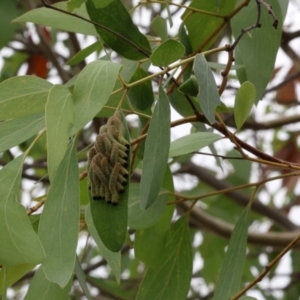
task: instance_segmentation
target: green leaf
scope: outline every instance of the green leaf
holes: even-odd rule
[[[76,146],[77,140],[75,139],[70,144],[65,155],[58,168],[54,176],[52,184],[49,191],[39,223],[39,236],[46,253],[46,259],[43,263],[43,268],[45,272],[47,279],[58,284],[62,287],[66,286],[72,276],[75,264],[77,243],[79,226],[79,180],[77,156]]]
[[[83,60],[91,54],[96,51],[100,51],[102,49],[102,45],[100,41],[96,41],[96,42],[85,48],[81,50],[69,60],[66,64],[71,66],[77,64]]]
[[[247,296],[243,296],[238,299],[240,300],[256,300],[258,299],[253,297]]]
[[[256,96],[256,91],[254,86],[251,82],[247,81],[242,84],[242,85],[237,92],[236,95],[234,107],[234,116],[236,125],[238,129],[240,129],[249,115],[251,111],[252,107],[255,102]]]
[[[112,2],[116,0],[92,0],[96,8],[103,8],[108,5]]]
[[[153,116],[151,120],[145,145],[143,168],[140,187],[140,204],[142,209],[146,209],[152,205],[156,199],[160,190],[163,180],[168,160],[168,155],[170,144],[170,108],[167,96],[160,86],[159,93],[159,99],[154,110]]]
[[[140,207],[139,197],[140,185],[138,184],[131,184],[129,192],[129,201],[128,206],[129,210],[128,215],[128,227],[135,229],[141,229],[149,227],[156,223],[159,220],[165,209],[168,196],[167,192],[161,192],[165,194],[158,195],[158,196],[154,203],[150,208],[146,210],[142,210]]]
[[[86,0],[69,0],[67,3],[67,9],[70,13],[71,12],[75,9],[78,8],[80,8],[82,4],[86,2]]]
[[[20,264],[22,265],[18,265],[11,267],[6,267],[6,277],[5,279],[6,287],[10,287],[27,273],[35,267],[35,264]],[[4,278],[4,271],[5,270],[1,269],[0,274],[0,282],[3,282]],[[3,293],[3,285],[0,285],[0,295],[4,294]]]
[[[147,80],[131,88],[128,94],[131,103],[133,107],[134,108],[145,113],[147,113],[151,114],[151,107],[154,101],[154,97],[152,87],[151,81]],[[134,82],[148,76],[148,72],[147,72],[141,68],[137,68],[137,69],[131,78],[130,82]]]
[[[35,76],[19,76],[8,79],[4,81],[0,85],[0,120],[4,120],[26,116],[35,114],[40,113],[44,111],[48,92],[52,86],[52,84],[42,79]]]
[[[101,240],[94,225],[91,212],[91,208],[89,205],[86,210],[85,220],[88,227],[88,229],[90,233],[98,247],[100,254],[107,262],[115,276],[118,283],[120,283],[121,265],[121,253],[119,252],[113,252],[107,249]],[[94,201],[96,200],[92,200],[90,201]]]
[[[188,19],[186,14],[190,14],[191,10],[187,8],[185,12],[181,17],[188,31],[188,35],[193,49],[193,51],[197,49],[206,49],[214,42],[218,35],[217,35],[207,43],[206,48],[200,47],[215,31],[222,23],[223,19],[203,13],[194,13],[188,16]],[[225,16],[230,13],[234,8],[237,0],[224,0],[220,1],[220,4],[217,8],[215,1],[199,0],[194,0],[190,3],[189,7],[195,8],[201,10],[216,13]]]
[[[31,137],[39,131],[45,127],[44,113],[39,113],[41,114],[36,114],[14,119],[3,122],[0,123],[0,152],[4,151],[25,141]]]
[[[250,216],[250,208],[248,205],[240,217],[235,226],[231,236],[226,254],[215,289],[214,300],[221,300],[228,299],[238,292],[240,288],[243,272],[244,264],[246,256],[247,241],[249,220]]]
[[[47,133],[47,158],[48,172],[51,183],[55,173],[60,163],[64,156],[68,146],[68,139],[70,135],[70,131],[72,127],[73,119],[73,105],[72,96],[68,88],[60,85],[54,85],[50,90],[48,96],[46,107],[45,117]]]
[[[37,24],[51,27],[70,32],[80,33],[86,35],[97,36],[97,33],[93,25],[85,21],[61,12],[47,8],[44,7],[31,10],[13,20],[13,22],[32,22]],[[72,12],[88,19],[89,19],[86,9],[83,4],[80,9],[76,9]],[[62,2],[52,5],[63,10],[68,11],[67,2]]]
[[[121,66],[118,64],[106,61],[98,60],[87,65],[80,73],[75,84],[73,95],[74,101],[74,127],[72,132],[76,132],[84,126],[101,110],[108,100],[113,89]]]
[[[93,223],[100,238],[106,248],[114,252],[118,252],[122,247],[125,241],[127,232],[128,206],[129,183],[126,185],[124,193],[121,194],[119,200],[118,205],[114,206],[109,204],[105,201],[97,200],[93,200],[90,192],[88,193],[90,198],[90,206],[93,222]],[[122,121],[125,128],[125,139],[129,142],[130,137],[125,118],[121,111]],[[130,165],[130,152],[128,155],[128,169]]]
[[[151,26],[156,35],[158,36],[163,40],[161,41],[165,41],[168,39],[167,24],[165,18],[163,18],[159,15],[152,20]]]
[[[62,300],[66,300],[70,299],[68,294],[70,290],[72,282],[72,280],[69,281],[67,285],[63,288],[62,288],[58,285],[55,283],[49,281],[46,277],[44,271],[42,267],[40,267],[35,273],[35,274],[31,282],[27,293],[24,299],[25,300],[37,300],[35,299],[52,300],[57,299]]]
[[[45,257],[45,254],[41,245],[39,238],[32,228],[31,224],[23,206],[18,202],[16,201],[19,195],[23,162],[26,155],[21,155],[3,167],[0,171],[0,180],[1,184],[0,195],[0,238],[2,246],[0,248],[0,263],[4,266],[10,267],[22,264],[37,264],[42,262]]]
[[[198,97],[199,103],[203,113],[210,123],[215,123],[215,117],[214,113],[217,106],[221,103],[220,100],[216,83],[214,77],[210,68],[204,56],[200,54],[197,54],[194,63],[194,67],[195,75],[197,79],[199,86],[199,92]]]
[[[273,6],[271,7],[279,21],[278,29],[276,30],[272,25],[273,21],[266,9],[262,6],[260,23],[262,24],[262,28],[257,28],[248,33],[243,35],[236,48],[236,63],[239,64],[244,65],[244,68],[238,69],[237,74],[239,81],[242,83],[246,81],[253,83],[256,89],[256,102],[261,99],[262,99],[264,91],[273,73],[276,56],[280,45],[281,37],[281,29],[283,20],[280,6],[277,0],[271,0],[267,3]],[[242,29],[255,24],[257,16],[257,3],[250,1],[249,5],[237,14],[231,21],[233,34],[236,39]],[[255,53],[255,59],[253,59],[253,53]]]
[[[91,295],[90,294],[86,281],[86,276],[79,261],[78,256],[76,256],[75,267],[75,272],[78,282],[79,282],[82,289],[84,293],[84,294],[88,300],[92,300],[93,299]]]
[[[172,226],[168,234],[164,250],[161,256],[161,262],[157,267],[153,268],[149,267],[147,270],[141,285],[136,299],[139,300],[157,299],[156,300],[174,299],[178,300],[182,299],[186,299],[189,288],[192,275],[192,271],[193,257],[187,217],[182,217]]]
[[[179,42],[172,39],[169,39],[156,48],[150,58],[153,65],[166,67],[172,63],[178,60],[182,57],[185,52],[185,47]]]
[[[188,95],[192,97],[197,97],[197,96],[199,92],[199,88],[197,80],[195,76],[192,76],[182,84],[178,89],[178,91],[184,94]]]
[[[170,223],[174,212],[174,206],[167,205],[163,214],[156,224],[148,228],[139,230],[136,231],[134,248],[136,257],[147,265],[153,267],[160,263],[161,254],[163,253],[166,237],[170,227]],[[166,172],[163,184],[163,188],[172,192],[174,191],[173,181],[173,177],[169,167]],[[176,198],[172,195],[168,195],[168,202],[172,202]],[[153,206],[149,208],[146,212],[156,206],[156,201]],[[151,251],[149,251],[149,245],[151,245]]]
[[[197,132],[180,138],[172,142],[170,146],[169,157],[173,157],[182,155],[196,151],[215,142],[220,139],[221,139],[221,136],[217,134],[209,132]]]
[[[1,0],[0,3],[0,33],[1,31],[0,40],[0,49],[2,49],[13,37],[14,33],[17,28],[17,27],[14,23],[13,25],[10,23],[12,19],[18,16],[17,1],[7,0]]]
[[[120,0],[115,0],[108,5],[102,8],[95,8],[92,0],[87,0],[86,7],[92,21],[96,22],[107,29],[96,27],[97,31],[103,40],[115,51],[123,57],[133,60],[139,60],[147,58],[151,52],[150,46],[146,36],[141,33],[133,22],[130,15]]]

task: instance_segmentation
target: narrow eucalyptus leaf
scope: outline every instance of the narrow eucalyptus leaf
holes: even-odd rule
[[[170,144],[170,107],[167,96],[160,86],[159,93],[159,99],[155,107],[152,119],[150,124],[146,141],[142,174],[140,188],[140,201],[141,209],[146,209],[152,205],[157,198],[162,184],[168,160],[168,156]]]
[[[231,236],[226,254],[215,289],[214,300],[221,300],[228,299],[238,292],[241,286],[241,283],[243,272],[246,255],[247,241],[248,229],[250,214],[250,208],[251,207],[247,206],[240,217],[235,226]]]
[[[210,123],[215,123],[215,111],[216,107],[220,104],[220,100],[216,83],[214,77],[210,68],[204,56],[200,54],[197,54],[194,63],[194,67],[195,75],[197,79],[199,87],[198,100],[203,113]]]
[[[72,276],[75,264],[77,243],[79,226],[79,178],[76,146],[78,141],[75,138],[70,144],[54,176],[44,207],[39,223],[39,236],[46,253],[46,259],[43,263],[43,268],[45,272],[47,279],[58,284],[62,287],[66,286]]]

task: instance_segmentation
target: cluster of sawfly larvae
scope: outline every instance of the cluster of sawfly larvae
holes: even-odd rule
[[[104,200],[110,204],[117,205],[119,200],[120,195],[124,190],[127,183],[128,175],[127,167],[128,165],[129,145],[128,141],[124,138],[125,130],[124,126],[121,120],[121,116],[119,111],[116,111],[114,115],[109,118],[107,124],[100,127],[99,134],[96,139],[95,144],[89,151],[88,156],[88,166],[87,166],[89,181],[89,188],[91,191],[92,196],[94,200]]]

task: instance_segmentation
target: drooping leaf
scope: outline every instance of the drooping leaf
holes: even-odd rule
[[[41,114],[36,114],[18,118],[6,121],[0,123],[0,152],[4,151],[25,141],[45,127],[44,113],[39,113]]]
[[[168,196],[166,193],[159,195],[152,206],[146,210],[142,210],[140,207],[139,196],[140,187],[139,184],[130,184],[129,197],[128,209],[129,207],[128,216],[128,227],[135,229],[141,229],[149,227],[157,222],[163,213],[165,209]]]
[[[262,26],[253,30],[248,34],[244,34],[236,48],[236,63],[239,64],[244,65],[244,68],[238,69],[237,72],[238,78],[241,84],[246,81],[250,81],[255,86],[256,92],[256,102],[261,99],[264,91],[272,75],[277,52],[280,44],[282,23],[283,20],[280,6],[277,0],[272,0],[268,2],[271,5],[274,12],[279,21],[278,29],[275,29],[272,24],[273,22],[270,15],[264,7],[261,8],[261,17],[260,22]],[[250,1],[249,5],[235,16],[231,21],[233,34],[236,39],[242,29],[255,24],[257,16],[257,3]],[[255,53],[255,59],[253,59],[252,53]]]
[[[192,249],[187,217],[182,217],[172,226],[168,234],[165,246],[161,258],[161,263],[154,268],[149,267],[142,282],[136,299],[140,300],[157,299],[155,300],[172,299],[182,300],[186,299],[189,288],[192,275],[192,266],[193,260]]]
[[[114,252],[120,251],[125,241],[127,231],[128,209],[128,205],[129,183],[128,183],[125,188],[124,192],[120,196],[118,203],[118,205],[114,206],[109,204],[103,200],[93,200],[89,191],[90,202],[90,206],[93,223],[100,238],[106,248]],[[124,126],[125,130],[125,139],[129,142],[130,137],[125,118],[121,112],[122,122]],[[129,152],[127,161],[129,169],[130,163],[130,154]]]
[[[184,21],[184,23],[188,31],[188,34],[193,50],[199,49],[200,50],[207,49],[214,41],[217,37],[217,35],[206,44],[205,49],[202,45],[214,32],[222,23],[223,19],[218,17],[209,15],[204,13],[197,12],[192,14],[187,17],[190,12],[190,9],[186,9],[185,13],[181,17]],[[215,1],[199,0],[193,0],[189,6],[193,8],[214,13],[225,16],[233,10],[236,4],[236,0],[224,0],[220,1],[220,5],[217,7]]]
[[[35,267],[35,264],[20,264],[22,265],[18,265],[11,267],[6,267],[6,277],[5,279],[6,287],[10,287],[27,273]],[[4,271],[2,268],[0,271],[0,282],[2,283],[4,279]],[[1,283],[0,288],[0,295],[4,294],[3,293],[3,286]]]
[[[199,92],[198,97],[199,103],[203,113],[210,123],[215,123],[215,117],[214,113],[216,108],[220,103],[220,100],[216,83],[214,77],[210,68],[204,56],[200,54],[197,54],[194,63],[194,67],[195,75],[197,79],[199,86]]]
[[[79,180],[77,156],[76,145],[77,140],[75,138],[70,144],[65,155],[58,168],[54,176],[51,187],[49,191],[39,223],[39,236],[46,253],[46,259],[43,263],[43,268],[45,272],[47,279],[58,284],[62,287],[66,286],[72,276],[75,264],[77,243],[79,226]]]
[[[154,97],[152,88],[151,81],[147,80],[131,88],[128,94],[131,103],[134,109],[136,109],[145,113],[151,113],[151,107],[154,101]],[[137,68],[137,69],[133,75],[130,80],[130,82],[134,82],[148,76],[148,74],[145,70],[141,68]]]
[[[69,60],[66,64],[71,66],[76,64],[80,62],[90,55],[91,54],[96,51],[100,51],[102,48],[100,41],[97,41],[85,48],[80,51]]]
[[[0,180],[1,184],[0,195],[0,238],[2,246],[0,248],[0,263],[4,266],[10,267],[22,264],[37,264],[42,262],[45,257],[45,254],[41,245],[39,238],[32,228],[31,224],[23,206],[17,201],[20,189],[21,178],[23,163],[25,156],[21,155],[3,167],[0,171]]]
[[[69,281],[67,285],[63,288],[62,288],[57,284],[53,282],[52,282],[47,279],[43,269],[42,266],[35,272],[35,274],[32,280],[27,293],[24,299],[25,300],[37,300],[35,299],[52,300],[57,299],[62,300],[66,300],[70,299],[68,294],[70,290],[72,282],[72,280]]]
[[[76,255],[75,268],[75,272],[78,282],[79,282],[82,289],[84,293],[84,294],[88,300],[92,300],[93,299],[89,291],[89,289],[86,282],[86,276],[83,270],[79,260],[77,256]]]
[[[106,259],[107,262],[115,276],[118,283],[120,282],[121,268],[121,253],[119,252],[113,252],[107,249],[101,240],[94,225],[91,212],[91,208],[89,205],[86,210],[85,220],[88,227],[90,233],[97,245],[101,256]],[[91,200],[94,201],[96,200]]]
[[[13,20],[13,22],[32,22],[37,24],[51,27],[66,31],[71,32],[79,33],[87,35],[97,36],[97,33],[93,25],[85,21],[61,12],[47,8],[44,7],[31,10]],[[88,15],[86,9],[83,4],[79,9],[75,9],[72,13],[80,15],[88,19]],[[68,11],[67,2],[60,2],[52,5],[63,10]]]
[[[256,91],[254,86],[251,82],[245,81],[239,89],[236,94],[234,109],[234,116],[236,125],[238,129],[240,129],[249,115],[254,103],[255,103],[256,95]]]
[[[163,251],[168,231],[169,231],[170,225],[174,211],[174,206],[167,205],[161,218],[153,225],[145,229],[141,229],[136,231],[134,248],[136,257],[147,265],[147,266],[154,267],[160,263],[161,254]],[[167,168],[163,184],[163,188],[169,191],[173,192],[174,190],[173,179],[171,171]],[[168,202],[172,202],[176,198],[172,195],[168,195]],[[146,212],[156,206],[156,201],[153,206],[149,208]],[[151,245],[151,251],[149,251],[149,245]]]
[[[177,156],[182,155],[196,151],[215,142],[221,138],[221,136],[217,134],[209,132],[197,132],[180,138],[172,142],[170,146],[169,157],[173,157]]]
[[[142,34],[140,32],[135,24],[134,24],[130,15],[120,0],[115,0],[105,7],[100,8],[96,8],[92,0],[87,0],[86,6],[91,20],[105,27],[105,28],[96,27],[97,31],[103,40],[115,51],[124,57],[133,60],[139,60],[147,58],[150,55],[151,51],[149,43],[146,37]]]
[[[165,19],[158,15],[153,20],[151,24],[151,26],[154,31],[162,40],[162,41],[166,41],[168,39],[167,24]]]
[[[185,51],[185,47],[179,42],[172,39],[168,39],[168,40],[164,42],[155,49],[150,58],[153,65],[157,66],[161,66],[165,67],[178,60],[182,57]]]
[[[26,116],[40,113],[44,111],[48,92],[52,86],[52,84],[44,80],[34,76],[19,76],[8,79],[4,81],[0,84],[0,120],[4,120]]]
[[[120,64],[113,63],[106,61],[99,60],[91,63],[84,68],[80,73],[75,84],[73,95],[74,101],[74,127],[72,132],[75,132],[85,126],[102,108],[107,102],[116,82],[120,68]]]
[[[167,96],[160,86],[159,93],[159,99],[154,110],[153,116],[150,124],[146,141],[142,175],[140,187],[140,204],[142,209],[146,209],[152,205],[156,199],[161,188],[167,164],[168,160],[168,155],[170,144],[170,107]]]
[[[47,158],[48,172],[51,183],[55,173],[60,163],[64,156],[68,146],[68,140],[70,133],[73,121],[73,105],[72,96],[68,88],[60,85],[54,85],[50,90],[47,99],[45,117],[47,133]]]
[[[250,216],[250,208],[251,207],[247,206],[240,217],[235,226],[231,236],[225,258],[223,262],[218,280],[215,289],[214,300],[219,300],[228,299],[238,292],[241,286],[242,277],[246,255],[247,240],[249,220]]]

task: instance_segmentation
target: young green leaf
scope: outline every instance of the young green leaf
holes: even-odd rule
[[[46,259],[43,263],[43,268],[45,272],[46,276],[49,280],[58,284],[62,287],[66,286],[72,276],[75,264],[77,243],[79,226],[79,180],[77,156],[77,141],[75,138],[70,144],[64,157],[55,173],[39,223],[39,236],[46,253]]]
[[[101,256],[103,256],[107,262],[115,276],[118,283],[120,282],[121,268],[121,253],[119,252],[113,252],[107,249],[103,243],[100,238],[93,222],[91,211],[91,206],[86,207],[86,213],[85,218],[88,229],[90,233],[98,247]],[[96,200],[92,200],[90,201],[94,201]]]
[[[251,82],[247,81],[242,84],[242,85],[239,89],[236,94],[234,109],[234,116],[236,125],[238,129],[240,129],[249,115],[251,111],[252,107],[255,102],[256,96],[256,91],[254,86]]]
[[[158,15],[153,20],[151,24],[151,26],[153,30],[162,40],[162,41],[166,41],[168,38],[167,26],[166,19]]]
[[[180,138],[172,142],[170,146],[169,157],[173,157],[182,155],[196,151],[200,150],[199,149],[212,144],[221,138],[221,136],[217,134],[209,132],[197,132]]]
[[[108,100],[113,89],[121,66],[118,64],[105,61],[99,60],[91,63],[84,68],[80,73],[75,84],[73,93],[74,103],[74,127],[72,131],[74,133],[84,126],[101,110]]]
[[[179,42],[172,39],[170,39],[164,42],[156,48],[150,58],[153,65],[157,66],[161,66],[165,67],[181,58],[185,52],[185,47]]]
[[[154,110],[153,116],[151,120],[145,145],[143,168],[140,187],[140,201],[141,209],[146,209],[152,205],[158,196],[163,180],[168,160],[168,156],[170,144],[170,108],[167,96],[160,86],[159,93],[159,99]]]
[[[52,86],[52,84],[40,78],[33,76],[21,76],[17,77],[13,77],[4,81],[0,85],[0,120],[6,120],[40,113],[44,111],[47,98],[47,94]]]
[[[36,114],[18,118],[6,121],[0,123],[0,152],[4,151],[25,141],[35,134],[39,131],[43,129],[45,125],[44,113],[39,113],[41,114]]]
[[[195,75],[197,79],[199,86],[199,92],[198,97],[199,103],[203,113],[210,123],[215,123],[215,117],[214,113],[217,106],[221,103],[220,100],[216,83],[214,77],[210,68],[205,58],[202,54],[197,54],[194,63],[194,67]]]
[[[32,22],[37,24],[51,27],[70,32],[80,33],[86,35],[97,36],[97,33],[93,25],[85,21],[69,15],[49,8],[42,7],[35,9],[29,11],[13,20],[13,22]],[[80,15],[86,18],[89,18],[84,5],[82,5],[79,9],[75,9],[72,13]],[[67,2],[62,2],[52,5],[63,10],[68,11]]]
[[[134,108],[145,113],[147,113],[151,114],[151,107],[154,101],[154,97],[152,88],[151,81],[147,80],[131,88],[128,94],[131,103],[133,107]],[[132,77],[131,76],[130,82],[134,82],[148,76],[148,72],[147,72],[143,69],[139,67],[135,72]]]
[[[231,236],[226,254],[215,289],[214,300],[221,300],[228,299],[238,292],[240,288],[246,254],[247,243],[248,229],[250,214],[250,208],[251,207],[247,206],[240,217],[235,226]]]
[[[48,280],[46,277],[42,265],[35,273],[35,274],[31,282],[27,293],[24,299],[25,300],[37,300],[35,299],[52,300],[56,299],[63,300],[67,300],[69,299],[69,295],[68,295],[71,287],[72,281],[72,280],[69,281],[67,285],[63,288],[62,288],[57,284]]]
[[[244,65],[245,67],[237,70],[237,75],[240,82],[249,81],[253,83],[256,89],[256,104],[262,97],[265,89],[273,73],[276,56],[281,39],[281,31],[283,18],[280,5],[279,5],[278,1],[271,0],[270,3],[279,23],[277,30],[273,27],[271,18],[266,9],[262,7],[261,11],[260,22],[262,26],[251,31],[251,34],[244,34],[236,48],[236,64]],[[246,28],[251,25],[255,24],[257,16],[257,5],[254,1],[250,1],[247,7],[236,15],[231,21],[232,28],[235,39],[240,33],[242,28]],[[255,59],[253,59],[253,53],[255,53]]]
[[[146,273],[139,290],[136,300],[150,300],[154,299],[158,300],[173,299],[180,300],[186,299],[189,288],[192,275],[193,258],[191,241],[190,237],[187,217],[182,217],[172,226],[167,236],[166,243],[161,258],[161,263],[155,267],[147,269]]]
[[[69,0],[67,3],[67,9],[70,13],[71,12],[76,8],[80,8],[81,5],[87,1],[85,0]]]
[[[50,90],[47,99],[45,117],[47,133],[47,158],[48,172],[51,183],[55,173],[60,163],[64,156],[68,146],[68,140],[70,133],[73,121],[73,105],[72,96],[68,88],[60,85],[54,85]]]
[[[77,64],[83,60],[91,54],[96,51],[100,51],[102,49],[102,45],[100,41],[96,41],[96,42],[85,48],[81,50],[72,57],[66,64],[71,66]]]
[[[103,26],[108,29],[97,27],[95,28],[103,40],[115,51],[124,57],[133,60],[139,60],[147,58],[150,55],[151,51],[149,43],[146,37],[140,32],[135,24],[134,24],[130,15],[120,0],[115,0],[105,7],[100,8],[96,8],[92,0],[87,0],[86,6],[91,20]]]
[[[39,239],[33,229],[23,206],[15,200],[19,197],[22,169],[25,155],[23,154],[4,166],[0,171],[0,180],[1,184],[0,195],[0,238],[2,245],[0,248],[0,263],[4,266],[10,267],[22,264],[37,264],[42,262],[46,257]]]

